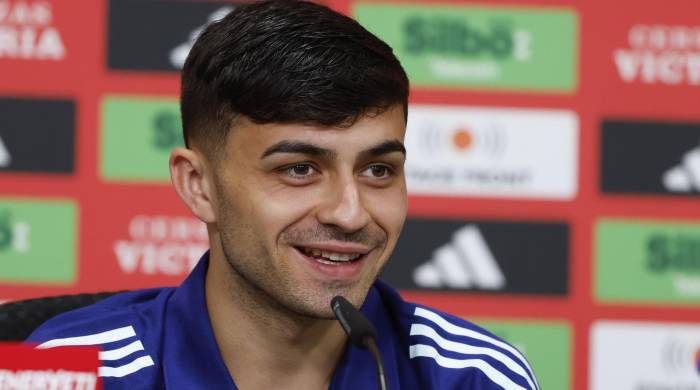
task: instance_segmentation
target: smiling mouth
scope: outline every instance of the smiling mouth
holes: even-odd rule
[[[325,264],[344,264],[356,262],[365,255],[362,253],[342,253],[322,250],[313,248],[301,247],[294,247],[299,251],[305,255]]]

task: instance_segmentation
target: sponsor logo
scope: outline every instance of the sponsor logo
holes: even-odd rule
[[[700,304],[700,225],[691,224],[613,220],[605,220],[598,221],[596,228],[597,249],[596,254],[596,293],[599,300],[608,301],[675,302],[679,303]]]
[[[25,221],[13,221],[12,215],[9,209],[5,209],[0,212],[0,251],[9,251],[11,250],[20,253],[27,253],[31,248],[30,240],[31,226]]]
[[[622,81],[629,84],[635,83],[652,84],[700,86],[700,26],[666,25],[657,24],[653,25],[636,24],[630,28],[628,34],[628,47],[617,49],[613,51],[613,59],[619,76]]]
[[[571,347],[572,333],[568,324],[557,322],[513,321],[485,320],[475,320],[476,323],[513,345],[526,356],[533,370],[542,389],[570,389],[571,373]]]
[[[180,217],[157,215],[137,215],[132,218],[128,227],[128,237],[124,239],[119,239],[114,242],[113,249],[120,270],[125,274],[158,275],[176,276],[187,275],[196,264],[200,257],[209,248],[207,231],[205,224],[198,220],[190,217]]]
[[[74,169],[75,115],[75,102],[66,100],[52,100],[5,98],[0,98],[0,115],[2,119],[0,126],[0,171],[55,173],[71,173]],[[35,115],[38,111],[42,115]]]
[[[179,108],[176,98],[161,98],[109,96],[102,100],[101,174],[105,180],[116,181],[169,182],[168,158],[173,147],[184,146]]]
[[[680,164],[674,166],[669,169],[663,174],[662,181],[665,189],[671,192],[681,193],[696,192],[700,192],[700,146],[698,146],[684,153]]]
[[[457,288],[466,288],[475,287],[487,290],[495,290],[503,288],[506,282],[505,278],[486,243],[477,226],[473,225],[467,225],[455,232],[451,242],[436,249],[433,254],[433,258],[414,270],[413,279],[417,286],[424,288],[438,288],[442,287]]]
[[[66,57],[66,50],[60,30],[54,25],[52,4],[46,1],[2,0],[0,4],[0,59],[13,59],[59,61]]]
[[[613,120],[605,120],[602,124],[602,158],[601,187],[604,192],[617,193],[647,193],[685,195],[697,196],[700,192],[700,123],[632,122]]]
[[[698,367],[698,351],[700,351],[700,326],[695,324],[644,323],[640,322],[600,321],[593,325],[591,333],[591,390],[624,389],[643,389],[647,390],[666,389],[700,389],[700,371]]]
[[[27,345],[19,343],[2,343],[0,347],[0,389],[7,390],[32,389],[92,390],[103,388],[98,382],[97,371],[99,349],[93,346],[65,347],[52,350],[37,350],[34,345]],[[31,315],[34,313],[23,313],[22,315]]]
[[[47,201],[43,202],[18,200],[0,199],[0,282],[46,282],[66,284],[71,282],[75,279],[76,245],[76,207],[70,202]]]
[[[408,189],[411,194],[438,195],[481,196],[519,198],[572,199],[577,194],[578,117],[571,111],[474,108],[456,108],[441,106],[414,105],[410,107],[405,143],[409,152],[405,167]]]
[[[184,65],[184,63],[189,53],[197,38],[207,25],[221,19],[234,9],[234,7],[221,7],[210,14],[206,23],[191,31],[188,40],[171,50],[169,57],[171,65],[176,68],[181,69]]]
[[[0,384],[5,388],[11,389],[18,388],[44,388],[49,382],[58,388],[73,389],[97,389],[97,377],[94,373],[56,369],[39,370],[35,369],[25,370],[14,370],[0,369]]]
[[[229,2],[208,2],[169,0],[153,2],[144,2],[140,0],[109,0],[108,67],[114,70],[180,71],[196,37],[207,24],[219,19],[236,7]],[[152,29],[154,19],[158,21],[158,29]]]
[[[353,9],[357,20],[392,46],[410,76],[412,83],[418,85],[563,92],[573,92],[577,85],[576,69],[577,65],[578,17],[574,11],[562,8],[543,10],[501,7],[467,6],[452,7],[427,5],[387,5],[360,3]]]
[[[666,341],[663,347],[662,352],[663,360],[667,369],[670,371],[680,372],[688,370],[689,366],[694,368],[700,377],[700,342],[695,345],[690,345],[682,340],[673,338]]]
[[[1,137],[0,140],[0,168],[8,168],[12,160],[12,158]]]
[[[389,261],[382,274],[382,278],[399,289],[453,290],[498,293],[521,293],[563,295],[568,292],[568,226],[561,223],[524,223],[512,222],[409,219],[405,224],[402,235],[393,254],[393,259]],[[549,245],[536,244],[545,240]]]

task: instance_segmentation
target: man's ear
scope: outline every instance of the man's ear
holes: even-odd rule
[[[173,185],[178,195],[196,217],[206,223],[212,223],[216,221],[216,213],[214,212],[213,195],[211,192],[213,189],[213,183],[209,183],[209,178],[206,174],[208,166],[207,163],[200,154],[193,150],[184,148],[177,148],[172,151],[169,162],[170,174]]]

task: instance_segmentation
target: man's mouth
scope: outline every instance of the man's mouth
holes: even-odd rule
[[[326,264],[339,264],[355,262],[365,255],[362,253],[344,253],[328,251],[314,248],[302,247],[294,247],[307,256],[311,257],[320,262]]]

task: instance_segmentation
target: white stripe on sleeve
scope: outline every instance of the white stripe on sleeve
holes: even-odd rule
[[[445,357],[439,354],[437,350],[431,346],[423,344],[410,345],[410,358],[421,357],[426,357],[434,359],[440,366],[448,368],[459,369],[471,367],[479,370],[485,374],[490,380],[507,390],[528,390],[519,385],[484,361],[479,359],[454,359]]]
[[[133,373],[147,367],[155,365],[150,356],[142,356],[127,364],[117,367],[110,367],[102,366],[98,368],[98,376],[103,377],[122,377]]]
[[[45,342],[36,347],[38,349],[45,349],[63,346],[75,346],[96,345],[123,340],[137,336],[132,325],[95,334],[74,337],[53,339]]]
[[[139,339],[126,346],[113,350],[99,351],[99,359],[103,361],[111,361],[120,359],[129,355],[135,352],[144,350],[143,345]]]
[[[447,340],[442,337],[433,329],[427,325],[419,324],[413,324],[410,331],[410,335],[425,336],[433,340],[442,348],[449,351],[465,354],[479,354],[489,356],[499,361],[515,373],[523,377],[532,388],[537,388],[526,371],[517,363],[509,357],[501,352],[493,349],[483,347],[479,347]]]
[[[477,332],[473,330],[457,326],[449,322],[436,313],[420,307],[416,307],[414,314],[417,316],[427,319],[431,321],[447,332],[455,335],[468,337],[487,342],[504,349],[516,356],[527,369],[532,379],[537,383],[536,379],[526,359],[517,349],[506,343],[484,334]]]

